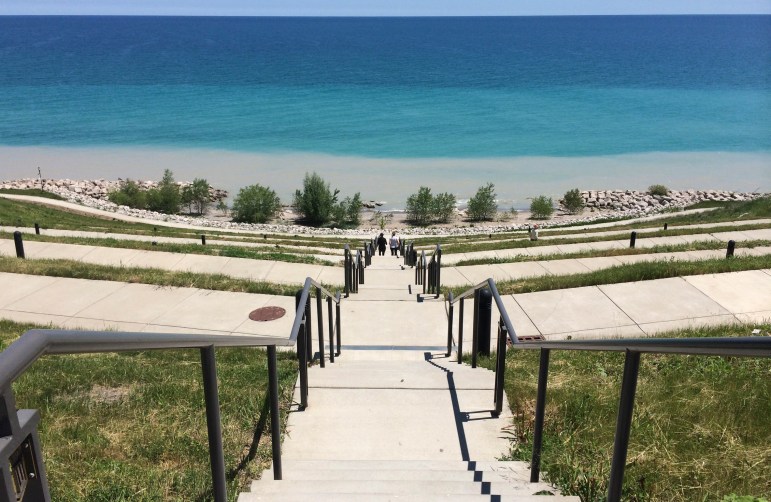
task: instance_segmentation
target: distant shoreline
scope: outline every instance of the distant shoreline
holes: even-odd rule
[[[494,183],[501,209],[513,207],[519,210],[529,207],[529,198],[544,194],[558,200],[569,189],[576,188],[644,190],[653,183],[680,190],[716,188],[742,192],[771,192],[771,152],[689,152],[632,154],[596,157],[535,157],[456,159],[384,159],[296,153],[250,153],[201,149],[183,149],[140,147],[26,147],[0,146],[0,176],[4,179],[36,178],[40,167],[43,178],[100,179],[160,179],[165,168],[172,169],[177,180],[207,179],[211,185],[228,190],[232,199],[241,187],[256,183],[271,187],[278,193],[284,203],[289,203],[294,190],[301,187],[303,175],[307,172],[317,172],[344,196],[360,192],[363,200],[385,201],[382,210],[400,210],[409,195],[416,192],[420,186],[429,186],[434,193],[451,191],[460,201],[472,197],[478,187],[489,181]]]

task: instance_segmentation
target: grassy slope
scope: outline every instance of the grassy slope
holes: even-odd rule
[[[766,497],[771,491],[771,360],[763,358],[753,359],[663,355],[642,355],[624,486],[624,501],[689,501],[718,500],[731,493]],[[570,494],[580,495],[583,502],[605,501],[624,354],[551,351],[542,469],[548,473],[546,478]],[[537,384],[539,354],[534,350],[509,351],[505,387],[515,421],[509,432],[512,442],[511,458],[529,461],[532,450],[533,413]],[[745,325],[684,331],[666,336],[690,337],[747,336],[752,329]],[[495,361],[487,359],[483,364],[492,367]],[[761,328],[768,333],[770,325]]]
[[[40,409],[42,417],[40,433],[53,500],[68,501],[90,501],[211,500],[211,480],[199,350],[178,350],[131,353],[46,356],[34,364],[14,385],[18,407]],[[267,362],[264,350],[242,349],[217,349],[217,362],[226,470],[230,499],[269,464],[271,455],[269,419],[266,406]],[[279,353],[279,379],[282,397],[282,416],[285,421],[296,376],[296,364],[291,353]],[[0,350],[33,326],[0,321]]]

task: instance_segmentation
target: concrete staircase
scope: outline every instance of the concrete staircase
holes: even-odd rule
[[[427,298],[418,303],[417,295],[407,292],[414,275],[412,269],[401,270],[401,261],[389,256],[373,258],[373,265],[366,270],[366,285],[342,304],[343,353],[323,369],[317,365],[309,369],[309,407],[298,409],[299,391],[295,395],[282,448],[282,481],[274,481],[272,471],[265,471],[262,479],[253,482],[250,492],[240,494],[238,502],[311,500],[358,501],[513,500],[518,501],[579,500],[575,497],[563,497],[549,484],[529,482],[529,469],[526,463],[497,461],[509,450],[506,429],[512,422],[507,403],[500,417],[492,416],[494,379],[493,372],[460,364],[446,353],[447,317],[443,301]]]

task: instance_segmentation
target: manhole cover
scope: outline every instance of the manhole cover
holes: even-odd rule
[[[279,307],[275,306],[269,306],[254,310],[249,314],[249,318],[254,321],[269,321],[273,320],[278,319],[284,316],[286,312],[284,308]]]

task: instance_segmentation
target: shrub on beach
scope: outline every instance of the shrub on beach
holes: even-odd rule
[[[665,196],[668,194],[669,190],[665,185],[659,184],[653,184],[655,185],[651,185],[648,189],[648,193],[651,195]]]
[[[180,190],[173,177],[172,171],[166,168],[162,179],[158,184],[156,188],[152,188],[146,192],[147,204],[147,208],[151,210],[168,214],[174,214],[178,213],[181,201]]]
[[[584,207],[584,203],[583,198],[579,190],[576,188],[566,192],[563,199],[562,203],[566,211],[572,214],[576,214],[581,212]]]
[[[358,225],[360,221],[360,212],[363,205],[359,192],[352,197],[348,197],[338,202],[339,189],[332,190],[328,182],[324,181],[316,172],[310,175],[306,173],[303,183],[303,190],[296,190],[294,197],[294,206],[305,221],[312,225],[318,226],[333,222],[339,225]]]
[[[141,190],[138,184],[134,180],[126,179],[117,190],[113,191],[108,194],[108,200],[116,204],[137,209],[144,209],[147,204],[146,196],[145,192]]]
[[[533,198],[530,206],[531,218],[536,219],[549,219],[554,211],[552,198],[548,198],[544,195]]]
[[[203,215],[210,203],[209,190],[210,186],[206,179],[195,178],[191,185],[184,186],[180,193],[181,203],[188,206],[188,209],[191,214]]]
[[[448,193],[442,193],[435,196],[431,194],[431,189],[427,187],[420,187],[418,192],[409,196],[406,203],[406,211],[409,221],[415,225],[420,226],[425,226],[435,221],[444,223],[449,222],[452,218],[456,202],[456,198],[454,194]]]
[[[494,220],[497,211],[496,195],[493,182],[479,188],[475,195],[468,201],[467,212],[469,219],[473,221]]]
[[[275,216],[281,208],[281,203],[279,198],[275,192],[270,188],[255,184],[240,189],[234,201],[231,211],[233,221],[247,223],[265,223]]]

